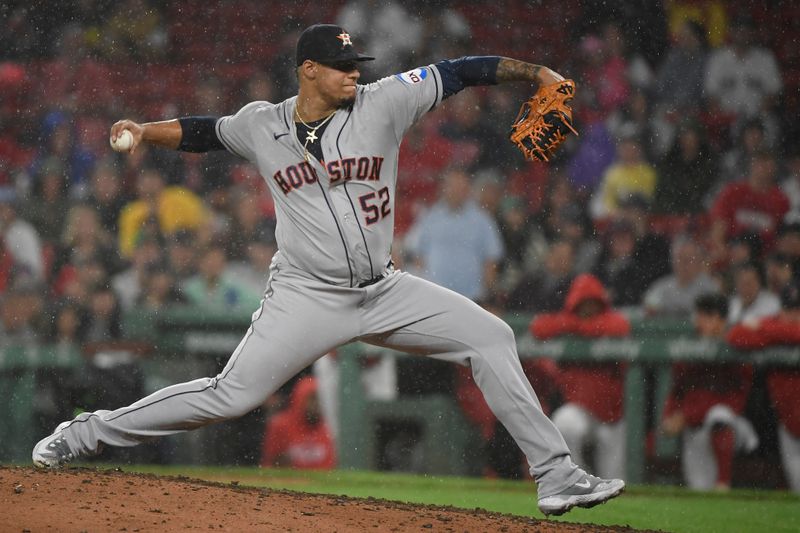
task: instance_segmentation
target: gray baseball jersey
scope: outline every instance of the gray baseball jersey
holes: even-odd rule
[[[389,263],[394,223],[394,208],[399,146],[404,133],[425,113],[441,102],[442,82],[436,66],[428,66],[386,78],[372,84],[359,86],[353,108],[339,110],[333,117],[320,140],[325,161],[312,157],[306,162],[302,142],[297,138],[293,120],[297,96],[276,104],[253,101],[234,115],[221,118],[216,127],[218,137],[229,150],[253,162],[269,185],[275,203],[277,219],[276,238],[280,252],[289,263],[327,282],[351,287],[380,275]]]
[[[102,444],[126,446],[242,415],[261,404],[292,376],[338,346],[356,340],[470,366],[487,403],[524,452],[538,484],[539,498],[559,493],[586,475],[574,465],[563,437],[544,414],[518,359],[513,332],[506,323],[459,294],[390,267],[398,151],[403,134],[418,118],[442,100],[442,82],[437,66],[426,66],[358,88],[353,108],[338,111],[320,138],[324,160],[307,159],[294,130],[295,97],[278,104],[255,101],[234,115],[221,118],[216,125],[218,138],[231,151],[253,162],[269,185],[276,203],[278,252],[273,259],[263,299],[246,333],[221,374],[167,387],[125,408],[84,413],[58,427],[76,457],[94,454]]]

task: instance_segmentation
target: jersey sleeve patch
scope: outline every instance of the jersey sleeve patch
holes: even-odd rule
[[[402,73],[394,75],[401,81],[407,84],[415,84],[420,82],[424,80],[428,75],[428,71],[427,67],[421,67]]]

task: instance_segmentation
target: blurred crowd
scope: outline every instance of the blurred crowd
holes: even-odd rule
[[[746,323],[753,329],[791,309],[800,279],[800,146],[797,124],[800,59],[796,47],[798,10],[789,1],[773,9],[742,1],[698,0],[631,2],[565,0],[546,13],[540,2],[505,0],[486,5],[468,0],[408,2],[358,0],[283,4],[281,17],[251,0],[215,6],[200,2],[78,0],[54,13],[49,3],[5,2],[0,16],[0,345],[97,342],[121,339],[121,317],[131,309],[159,310],[177,304],[222,310],[256,308],[263,290],[270,258],[276,250],[274,208],[265,184],[253,167],[227,153],[179,154],[142,146],[133,154],[117,155],[107,146],[109,125],[123,117],[143,121],[190,115],[227,115],[252,100],[278,101],[294,94],[293,49],[301,28],[321,20],[339,22],[354,36],[358,47],[379,58],[361,71],[363,83],[413,67],[463,55],[500,54],[549,66],[576,81],[575,122],[579,132],[549,165],[527,163],[506,139],[508,126],[531,89],[521,84],[466,90],[424,117],[409,133],[401,147],[394,255],[400,267],[460,292],[497,312],[556,313],[580,307],[567,296],[588,278],[602,292],[600,310],[619,309],[628,317],[690,317],[704,296],[715,293],[724,301],[725,329]],[[560,415],[580,427],[621,419],[620,413],[589,417]]]

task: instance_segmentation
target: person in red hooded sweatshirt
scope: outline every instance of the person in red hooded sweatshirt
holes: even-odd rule
[[[336,464],[335,446],[330,432],[321,415],[317,393],[317,380],[310,376],[299,379],[292,391],[287,408],[273,416],[268,423],[263,444],[261,467],[275,466],[303,469],[333,469]]]
[[[734,456],[737,449],[748,454],[757,448],[759,439],[750,422],[742,416],[753,379],[752,365],[738,364],[716,364],[685,362],[676,362],[672,368],[672,387],[665,406],[660,429],[669,436],[682,435],[682,449],[681,456],[683,475],[689,488],[696,490],[730,490]],[[724,340],[727,331],[728,301],[724,294],[708,293],[698,296],[695,301],[693,321],[697,336],[717,342]]]
[[[790,488],[793,492],[800,493],[800,367],[773,367],[769,373],[767,379],[768,391],[779,421],[778,433],[784,473]],[[736,325],[728,333],[727,340],[734,347],[741,350],[756,350],[775,345],[800,345],[800,288],[796,284],[785,289],[782,295],[783,310],[777,315]]]
[[[594,445],[595,469],[603,476],[621,476],[625,471],[625,424],[622,410],[624,378],[624,365],[616,362],[581,363],[560,364],[559,387],[565,403],[553,413],[552,420],[564,436],[575,461],[582,465],[584,446]],[[563,335],[574,335],[590,338],[627,336],[630,331],[630,323],[624,315],[610,307],[610,300],[606,290],[597,278],[589,274],[581,274],[571,284],[563,311],[538,315],[531,321],[530,330],[536,339],[544,340]]]

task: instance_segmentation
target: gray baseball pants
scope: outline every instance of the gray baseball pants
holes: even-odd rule
[[[102,443],[114,446],[131,446],[155,438],[242,416],[260,405],[286,381],[332,349],[355,340],[471,366],[475,381],[495,415],[503,423],[527,457],[532,475],[537,480],[539,498],[555,494],[581,479],[583,472],[573,464],[567,445],[554,424],[546,416],[519,362],[513,332],[507,324],[465,297],[404,272],[394,271],[384,280],[364,288],[339,287],[320,281],[289,265],[279,255],[274,259],[264,298],[245,335],[220,374],[164,388],[130,405],[113,411],[102,410],[80,415],[62,430],[71,449],[77,456],[95,454]]]

